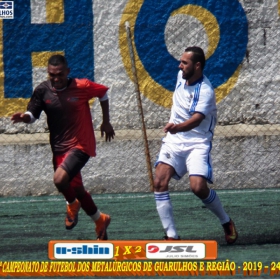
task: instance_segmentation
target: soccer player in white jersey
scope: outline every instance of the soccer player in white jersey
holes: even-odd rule
[[[186,48],[181,57],[179,66],[180,70],[178,74],[176,88],[173,95],[173,103],[169,122],[165,125],[164,129],[166,136],[162,141],[162,146],[156,164],[154,183],[154,193],[157,210],[166,234],[165,239],[170,240],[180,239],[175,226],[173,215],[173,210],[169,194],[168,185],[171,178],[179,180],[188,172],[191,190],[202,202],[211,211],[216,215],[224,229],[226,242],[232,245],[236,240],[238,236],[234,223],[225,211],[215,190],[209,188],[206,182],[213,183],[213,172],[210,151],[211,153],[213,134],[217,117],[217,111],[214,90],[210,82],[203,73],[205,62],[205,55],[201,48],[195,46]]]

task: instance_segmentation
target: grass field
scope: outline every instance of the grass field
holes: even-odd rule
[[[218,244],[218,260],[224,261],[228,259],[240,265],[245,261],[260,261],[265,265],[280,261],[280,226],[279,189],[253,190],[242,190],[217,191],[226,210],[234,221],[239,234],[239,238],[235,245],[231,246],[226,245],[222,228],[217,218],[190,192],[171,193],[171,197],[178,231],[182,239],[191,240],[216,240]],[[0,208],[1,226],[0,237],[2,242],[0,243],[1,261],[48,261],[48,241],[53,240],[86,240],[95,239],[94,225],[90,218],[81,210],[78,224],[72,231],[67,231],[64,226],[65,210],[65,203],[62,196],[45,196],[41,197],[19,197],[0,198]],[[111,215],[112,220],[108,232],[110,240],[159,240],[164,235],[156,209],[152,193],[138,193],[136,194],[97,195],[93,197],[100,210]]]

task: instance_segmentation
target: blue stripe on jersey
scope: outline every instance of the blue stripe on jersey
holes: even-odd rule
[[[210,148],[208,154],[208,158],[207,162],[208,166],[208,173],[207,180],[212,183],[211,179],[212,177],[212,171],[213,173],[212,167],[210,161],[210,153],[212,149],[212,142],[210,142]]]
[[[180,81],[176,89],[177,89],[181,86],[182,82]]]
[[[195,88],[194,96],[193,100],[192,105],[189,111],[190,113],[194,113],[195,111],[196,106],[199,100],[199,99],[201,84],[203,80],[202,78],[197,84]]]
[[[212,116],[211,119],[209,129],[209,131],[212,135],[213,138],[214,132],[212,129],[212,125],[214,120],[214,116]]]
[[[216,193],[215,190],[211,189],[210,188],[210,192],[208,198],[201,201],[205,204],[209,204],[213,202],[216,197]]]
[[[159,201],[170,200],[169,192],[165,192],[161,193],[154,193],[155,200]]]

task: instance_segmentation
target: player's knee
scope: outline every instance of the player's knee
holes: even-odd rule
[[[59,192],[63,192],[66,188],[67,190],[68,185],[69,185],[68,181],[64,178],[58,176],[54,176],[53,180],[54,184],[55,185]]]
[[[69,185],[69,181],[70,181],[68,173],[62,168],[58,167],[55,172],[54,174],[53,181],[55,185],[60,192],[62,192],[66,189],[67,189]]]
[[[205,199],[208,195],[209,193],[209,189],[207,185],[206,180],[203,178],[198,178],[198,180],[195,180],[195,178],[192,178],[190,181],[190,187],[192,191],[195,195],[201,199]]]
[[[194,188],[191,187],[192,192],[198,197],[201,198],[202,194],[202,190],[200,188],[196,187],[197,188],[193,187]]]
[[[164,182],[165,181],[158,179],[160,178],[155,177],[154,180],[154,191],[156,192],[160,192],[167,191],[168,189],[168,183]]]

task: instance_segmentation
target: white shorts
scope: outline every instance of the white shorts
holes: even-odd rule
[[[176,173],[173,177],[174,179],[179,180],[188,172],[189,176],[201,176],[205,178],[208,182],[212,184],[214,179],[213,176],[211,154],[212,142],[206,143],[194,144],[190,145],[182,144],[179,145],[168,143],[163,142],[158,158],[155,164],[155,168],[159,163],[164,163],[169,165],[174,168]]]

